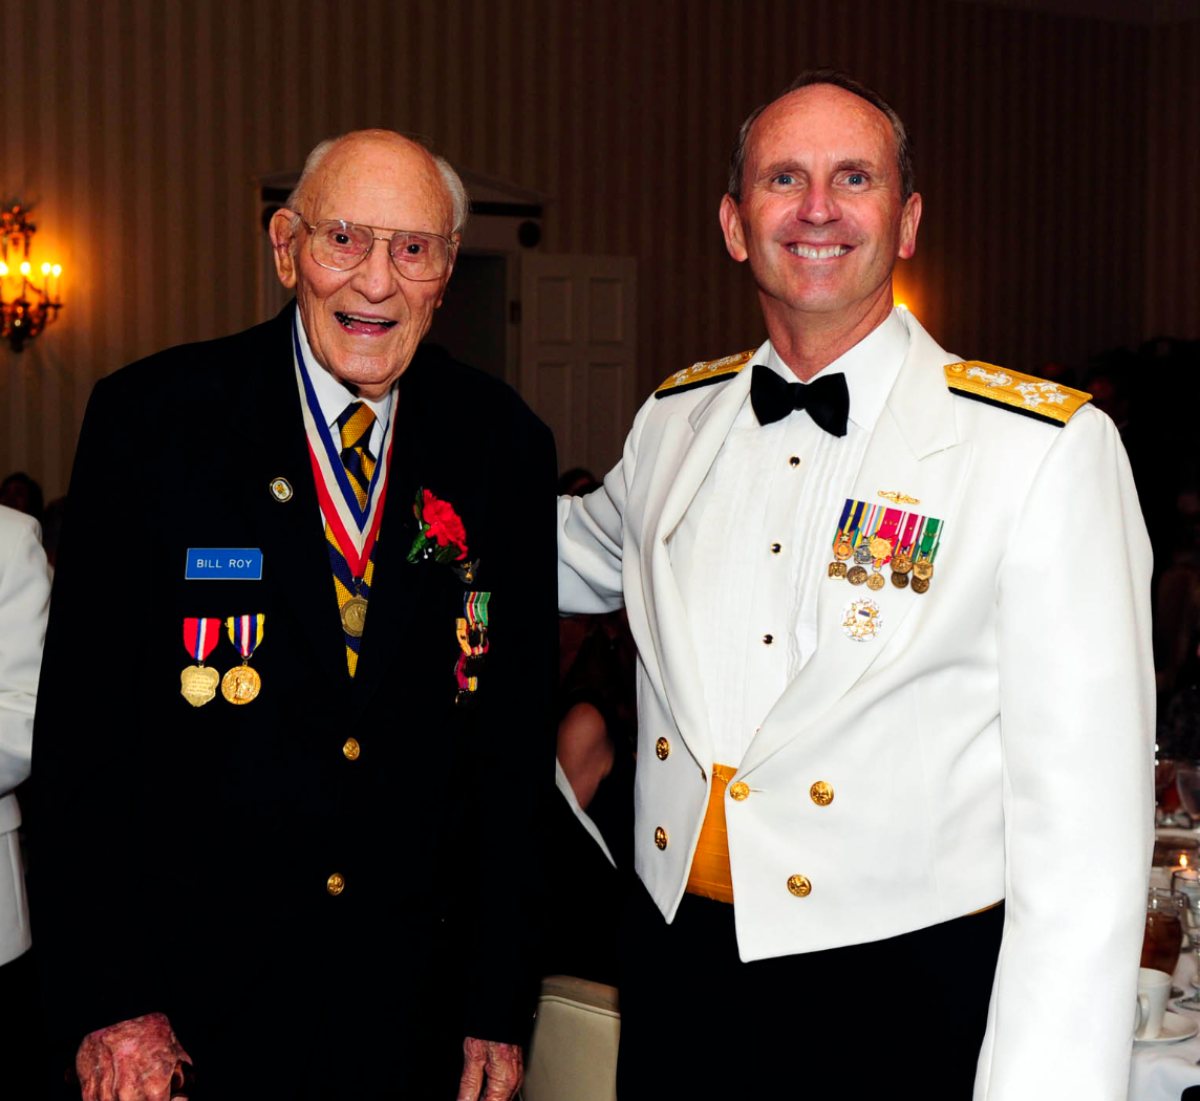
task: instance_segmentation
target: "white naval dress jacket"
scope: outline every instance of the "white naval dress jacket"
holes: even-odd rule
[[[1005,927],[974,1097],[1010,1101],[1071,1096],[1103,1101],[1125,1097],[1152,831],[1153,685],[1149,603],[1150,549],[1124,450],[1111,419],[1087,404],[1062,426],[949,391],[944,366],[956,362],[903,310],[911,340],[907,356],[846,497],[879,504],[881,489],[918,499],[911,509],[943,520],[943,533],[929,592],[821,583],[816,651],[770,711],[737,769],[751,794],[726,805],[739,952],[744,961],[872,941],[950,920],[1005,899]],[[625,604],[639,652],[639,750],[635,800],[637,872],[669,921],[682,896],[711,785],[712,743],[689,621],[670,562],[670,541],[750,390],[750,368],[709,385],[648,400],[635,419],[620,462],[592,495],[560,500],[560,602],[563,612],[596,612]],[[874,637],[856,642],[842,628],[849,603],[874,599],[881,621]],[[839,516],[805,517],[832,543]],[[817,780],[832,786],[834,799],[822,807],[809,796]],[[804,898],[788,890],[793,875],[812,884]]]
[[[29,775],[34,706],[45,630],[49,593],[48,570],[35,519],[0,505],[0,966],[22,955],[31,945],[29,917],[17,831],[22,820],[14,788]]]

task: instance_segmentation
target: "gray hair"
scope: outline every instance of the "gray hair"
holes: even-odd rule
[[[749,135],[755,121],[773,103],[798,89],[817,84],[828,84],[842,89],[864,100],[882,112],[889,119],[897,144],[897,156],[901,187],[901,201],[905,203],[915,190],[915,172],[911,140],[904,123],[897,113],[884,98],[872,89],[839,70],[830,67],[803,71],[774,99],[755,108],[740,127],[731,153],[728,192],[735,201],[740,202]]]
[[[445,158],[432,152],[421,142],[403,135],[398,135],[416,143],[430,155],[448,193],[452,207],[452,235],[461,235],[467,222],[469,213],[469,197],[462,179]],[[329,152],[350,134],[342,134],[322,140],[311,150],[306,159],[298,181],[284,204],[289,210],[296,211],[302,199],[305,189]],[[298,213],[293,220],[293,230],[299,222]],[[396,134],[392,131],[375,131],[376,133]]]

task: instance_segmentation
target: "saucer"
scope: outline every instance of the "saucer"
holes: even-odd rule
[[[1182,1041],[1195,1036],[1200,1029],[1200,1024],[1195,1020],[1169,1010],[1167,1010],[1164,1015],[1161,1031],[1157,1037],[1142,1039],[1135,1039],[1135,1044],[1142,1045],[1153,1045],[1168,1044]]]

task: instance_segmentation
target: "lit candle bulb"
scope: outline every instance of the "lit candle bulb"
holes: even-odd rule
[[[22,262],[19,269],[22,276],[28,277],[31,272],[31,264],[27,261]]]

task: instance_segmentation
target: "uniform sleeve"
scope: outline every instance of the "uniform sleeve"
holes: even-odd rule
[[[1061,429],[1044,458],[1010,538],[999,576],[998,635],[1006,859],[1006,909],[1004,933],[975,1097],[996,1101],[1073,1096],[1112,1101],[1126,1097],[1136,983],[1153,828],[1154,685],[1149,600],[1151,553],[1127,459],[1114,426],[1106,416],[1086,407]]]
[[[0,530],[9,537],[0,540],[0,797],[12,790],[29,775],[34,710],[49,598],[49,580],[46,558],[39,540],[36,522],[27,517],[6,511],[0,518]],[[11,828],[0,822],[0,829]]]
[[[598,614],[615,610],[623,605],[622,562],[624,535],[624,516],[629,487],[636,469],[637,442],[656,403],[652,398],[643,405],[627,438],[621,460],[606,476],[601,487],[582,497],[562,496],[558,503],[558,581],[559,609],[562,614]]]

